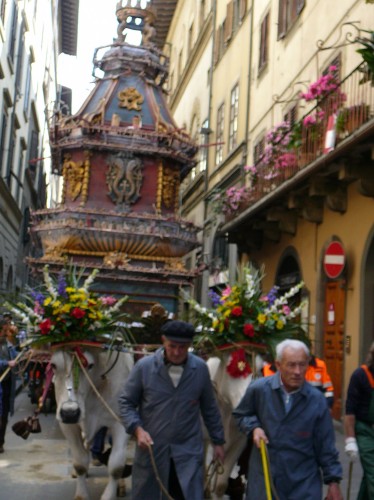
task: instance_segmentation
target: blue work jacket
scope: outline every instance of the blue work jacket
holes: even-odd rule
[[[290,410],[286,414],[279,373],[270,377],[259,379],[247,388],[246,392],[233,414],[241,430],[249,436],[255,427],[261,427],[269,438],[268,451],[272,478],[280,500],[322,500],[322,476],[325,483],[342,478],[342,469],[335,444],[335,438],[332,420],[324,395],[305,381],[300,390],[292,395],[293,402]],[[250,457],[246,500],[266,500],[266,492],[260,451],[254,446]]]
[[[195,355],[189,353],[179,384],[175,388],[164,362],[163,349],[159,349],[155,354],[141,359],[135,365],[128,379],[125,383],[124,390],[119,400],[120,415],[128,433],[132,434],[139,425],[148,432],[154,441],[153,450],[159,476],[164,486],[168,486],[170,459],[174,461],[177,474],[185,499],[203,500],[203,457],[204,451],[201,416],[214,444],[224,444],[224,438],[222,422],[206,363]],[[132,499],[156,499],[163,498],[151,462],[149,451],[137,447],[132,472]]]

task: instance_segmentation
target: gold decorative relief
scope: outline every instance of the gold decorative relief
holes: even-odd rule
[[[134,204],[140,197],[140,191],[143,180],[143,163],[139,158],[123,153],[119,153],[109,157],[109,168],[106,175],[106,179],[109,190],[109,195],[115,204]]]
[[[144,101],[143,95],[134,87],[128,87],[118,93],[119,106],[126,109],[131,110],[141,111],[141,105]]]
[[[88,187],[90,171],[90,161],[91,153],[87,150],[83,152],[85,157],[84,161],[73,161],[70,153],[66,153],[64,156],[64,160],[62,170],[63,179],[62,202],[65,203],[69,199],[74,202],[81,194],[82,196],[82,200],[80,205],[83,206],[87,200],[88,192]]]
[[[127,255],[126,253],[123,253],[115,251],[108,254],[104,256],[103,260],[103,264],[112,268],[121,267],[126,267],[130,260]]]
[[[179,195],[179,173],[170,168],[165,167],[163,171],[162,188],[162,201],[166,208],[170,209],[173,208],[177,210],[179,203],[178,197]]]

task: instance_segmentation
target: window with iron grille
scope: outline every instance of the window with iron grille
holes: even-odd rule
[[[262,156],[264,152],[265,146],[265,138],[263,137],[255,144],[254,149],[253,155],[254,157],[254,162],[255,164],[258,163]]]
[[[297,19],[303,9],[305,4],[305,0],[279,0],[278,28],[278,39],[284,38],[294,23]]]
[[[263,20],[261,24],[260,35],[260,42],[259,65],[259,71],[261,71],[264,67],[268,61],[268,47],[269,25],[269,13],[268,13]]]
[[[297,113],[297,107],[296,105],[290,109],[285,113],[284,117],[284,121],[289,123],[291,128],[295,125],[296,121]]]
[[[239,106],[238,108],[239,98],[239,86],[237,83],[231,91],[230,106],[230,111],[229,134],[229,151],[232,151],[236,147],[237,143],[238,118],[238,112]]]
[[[223,158],[223,149],[224,127],[224,104],[220,104],[222,105],[218,108],[217,116],[216,139],[217,144],[216,147],[216,153],[215,164],[218,165],[222,162]]]

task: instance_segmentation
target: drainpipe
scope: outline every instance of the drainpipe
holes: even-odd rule
[[[209,221],[207,220],[208,216],[208,202],[207,198],[209,187],[209,149],[208,147],[210,134],[212,134],[211,125],[213,94],[213,79],[214,59],[214,55],[216,39],[216,29],[215,31],[216,22],[217,0],[213,0],[212,5],[212,39],[211,64],[209,78],[208,116],[208,125],[207,129],[203,131],[205,140],[204,140],[207,153],[206,158],[206,165],[204,179],[204,204],[203,239],[203,260],[204,264],[208,265],[210,260],[211,254],[210,241],[208,227]],[[209,267],[202,272],[201,295],[201,306],[208,307],[208,300],[209,278],[210,274]]]

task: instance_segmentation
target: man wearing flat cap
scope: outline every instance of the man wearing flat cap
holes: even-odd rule
[[[151,498],[163,499],[167,497],[160,486],[159,480],[174,500],[203,500],[203,464],[203,437],[200,417],[202,417],[214,447],[214,458],[224,462],[224,433],[220,415],[206,363],[200,358],[189,352],[195,332],[192,325],[184,321],[174,320],[165,323],[161,329],[163,346],[153,354],[138,361],[131,372],[119,401],[121,418],[128,433],[136,436],[137,444],[132,473],[132,499]],[[152,465],[150,447],[156,463],[158,478]]]

